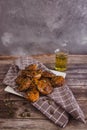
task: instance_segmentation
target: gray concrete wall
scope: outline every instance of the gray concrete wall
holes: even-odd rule
[[[53,53],[55,49],[59,47],[62,44],[66,42],[68,43],[68,48],[70,52],[70,53],[77,54],[75,53],[82,54],[87,54],[87,0],[0,0],[0,55],[19,55],[32,54],[36,54]]]

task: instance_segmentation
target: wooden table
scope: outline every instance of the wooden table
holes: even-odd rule
[[[7,56],[0,56],[0,130],[32,130],[58,130],[62,129],[54,124],[50,121],[43,115],[37,110],[27,101],[24,99],[14,95],[4,92],[5,85],[2,84],[2,81],[10,66],[14,61],[14,60],[19,57]],[[66,79],[68,85],[72,90],[78,102],[85,114],[87,120],[87,55],[70,55],[69,58],[68,63],[68,67]],[[36,59],[40,61],[46,65],[48,67],[53,69],[54,67],[55,58],[54,55],[38,55],[36,56],[32,56]],[[68,124],[64,129],[65,130],[87,130],[87,124],[84,124],[71,118]]]

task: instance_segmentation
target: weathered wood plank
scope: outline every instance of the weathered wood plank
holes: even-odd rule
[[[38,118],[42,119],[46,119],[45,115],[44,117],[43,114],[34,107],[29,102],[25,100],[23,100],[15,101],[17,100],[13,101],[15,100],[6,99],[4,100],[0,100],[0,118],[4,119],[13,118],[11,119],[18,118],[23,118],[21,119],[28,118],[32,119],[31,118],[33,119],[34,118],[37,119],[35,118],[40,119]]]
[[[85,70],[83,69],[87,70],[87,64],[82,63],[84,64],[81,63],[77,64],[79,63],[75,64],[71,63],[73,64],[69,63],[67,67],[68,69],[67,70],[71,71],[69,70],[74,71],[75,69],[78,73],[79,69],[81,72],[82,69]]]
[[[42,62],[43,63],[54,63],[55,61],[55,55],[53,54],[43,54],[45,55],[41,54],[43,55],[33,55],[32,57]],[[87,63],[87,59],[86,61],[87,57],[87,55],[69,55],[68,62],[68,63],[72,64],[79,63],[77,64],[82,63]],[[0,56],[0,63],[8,63],[9,61],[9,63],[13,60],[17,59],[19,56]],[[42,59],[42,57],[43,57],[43,58]]]
[[[79,64],[77,65],[71,64],[69,65],[68,66],[67,73],[87,73],[87,64]],[[12,64],[0,64],[0,72],[2,72],[8,70],[11,65]],[[48,68],[54,67],[54,63],[44,63]],[[55,68],[53,68],[53,69],[54,69]]]
[[[86,90],[84,89],[74,89],[76,88],[72,89],[71,87],[71,89],[77,101],[78,100],[82,100],[86,101],[87,99],[87,88]]]
[[[0,126],[1,130],[10,130],[8,129],[12,130],[16,130],[14,129],[19,130],[25,130],[23,129],[28,130],[32,130],[30,129],[35,130],[61,130],[63,129],[59,127],[51,122],[52,121],[47,120],[43,120],[37,119],[38,120],[34,119],[22,119],[24,120],[20,119],[7,119],[3,120],[5,119],[0,119]],[[87,128],[87,124],[84,124],[75,120],[71,120],[68,124],[64,129],[65,130],[86,130]]]
[[[13,60],[6,61],[8,60],[4,61],[6,60],[1,61],[0,59],[0,63],[1,65],[5,65],[6,64],[7,65],[15,63],[14,62],[14,60],[12,61]]]
[[[18,58],[18,56],[6,56],[8,55],[4,56],[3,55],[1,56],[0,54],[0,60],[12,60]]]
[[[18,118],[23,118],[21,119],[26,118],[33,118],[37,119],[35,118],[40,119],[38,118],[42,119],[46,119],[45,116],[44,116],[39,112],[41,111],[39,111],[31,105],[31,103],[26,100],[21,100],[17,101],[19,100],[3,99],[5,100],[0,100],[0,118],[3,118],[1,119],[6,118],[4,119],[9,118],[13,118],[11,119],[15,118],[13,119]],[[84,100],[79,100],[77,101],[80,106],[85,114],[86,120],[87,118],[87,99],[86,101]]]
[[[83,79],[87,79],[87,73],[67,73],[66,76],[67,79],[80,79],[78,80]]]
[[[86,58],[87,60],[87,55],[69,55],[68,58],[68,63],[72,64],[79,63],[77,64],[82,63],[87,63],[87,62]],[[54,63],[55,61],[55,55],[53,54],[47,54],[49,55],[44,54],[46,55],[41,55],[33,56],[34,58],[39,60],[43,62],[46,61],[45,64],[46,62],[49,63]],[[42,59],[42,57],[43,57],[43,58]]]
[[[67,79],[67,84],[70,86],[87,86],[87,79]]]

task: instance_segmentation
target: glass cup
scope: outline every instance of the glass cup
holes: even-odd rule
[[[59,49],[59,48],[55,50],[55,70],[60,71],[66,71],[67,69],[68,53],[68,52],[66,48]]]

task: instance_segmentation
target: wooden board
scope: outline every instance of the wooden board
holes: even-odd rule
[[[28,130],[58,130],[62,129],[57,126],[50,121],[42,114],[32,106],[29,102],[24,99],[14,95],[4,92],[4,89],[6,86],[2,84],[3,79],[9,68],[12,63],[14,63],[14,60],[18,58],[19,57],[9,56],[0,56],[0,130],[25,130],[23,129]],[[85,113],[86,119],[87,121],[87,55],[69,55],[68,63],[68,67],[67,72],[66,81],[68,85],[71,89],[76,98],[77,101],[81,107],[84,113]],[[55,60],[55,56],[53,55],[47,54],[44,55],[38,55],[32,56],[36,59],[40,61],[45,64],[48,68],[54,69]],[[87,124],[84,124],[71,118],[68,124],[64,129],[65,130],[86,130],[87,128]]]

